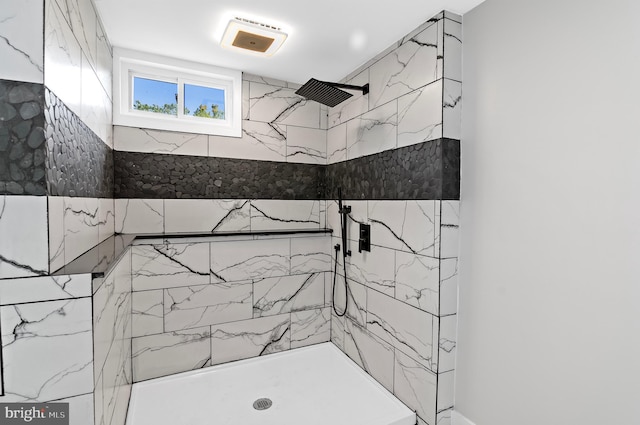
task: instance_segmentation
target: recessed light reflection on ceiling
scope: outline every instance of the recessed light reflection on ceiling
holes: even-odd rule
[[[354,50],[360,50],[364,48],[367,42],[367,36],[365,32],[361,30],[356,30],[352,32],[349,38],[349,43],[350,47]]]

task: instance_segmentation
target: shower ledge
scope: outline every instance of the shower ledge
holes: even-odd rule
[[[224,238],[245,238],[249,240],[261,237],[312,234],[331,234],[333,229],[323,228],[310,229],[282,229],[251,231],[226,231],[202,233],[155,233],[133,234],[115,234],[86,252],[51,275],[59,275],[91,274],[93,278],[99,278],[104,276],[111,266],[117,263],[123,253],[132,245],[149,244],[161,244],[179,241],[183,243],[212,241]]]

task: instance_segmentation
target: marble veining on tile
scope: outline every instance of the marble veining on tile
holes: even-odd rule
[[[291,315],[291,347],[292,349],[304,346],[330,341],[331,319],[331,309],[327,307],[325,308],[293,312]]]
[[[0,307],[0,314],[2,321],[2,341],[5,388],[4,402],[39,401],[54,400],[79,394],[85,394],[93,391],[93,378],[92,373],[93,363],[91,313],[91,298],[82,298],[71,300],[43,302]]]
[[[277,161],[284,162],[286,158],[287,127],[276,123],[269,123],[245,120],[242,123],[242,136],[240,139],[232,137],[218,136],[209,136],[209,150],[208,155],[215,157],[236,158]]]
[[[260,317],[324,307],[324,273],[314,273],[261,279],[254,282],[253,309],[253,313],[254,317]]]
[[[369,201],[367,208],[367,220],[371,222],[373,234],[378,236],[372,241],[373,244],[416,254],[435,256],[435,241],[439,236],[439,223],[436,222],[437,214],[440,205],[438,201],[419,201]]]
[[[82,51],[68,23],[57,5],[54,1],[47,1],[45,12],[45,34],[44,61],[47,71],[44,76],[44,82],[48,89],[52,91],[76,114],[81,114],[81,83]]]
[[[347,160],[347,124],[345,123],[331,128],[327,131],[327,164],[332,164]]]
[[[5,305],[38,302],[86,297],[91,295],[91,274],[83,275],[48,276],[14,279],[4,279],[0,281],[0,305]]]
[[[458,21],[447,19],[442,21],[444,25],[443,31],[445,55],[444,56],[444,78],[462,82],[462,24]]]
[[[461,137],[462,94],[462,84],[456,81],[445,79],[444,82],[443,109],[443,131],[444,137],[455,139],[460,139]]]
[[[345,326],[346,318],[337,316],[332,308],[331,317],[331,328],[330,341],[334,344],[344,352],[345,332]]]
[[[186,243],[184,244],[169,244],[132,247],[132,283],[135,291],[151,289],[157,289],[184,286],[191,286],[209,283],[209,243]]]
[[[131,336],[130,324],[131,320],[131,258],[130,251],[127,251],[107,276],[103,280],[102,285],[94,292],[93,302],[94,360],[96,367],[100,369],[113,362],[115,358],[123,355],[122,351],[128,347]],[[105,379],[110,382],[113,377],[108,375]]]
[[[372,247],[370,252],[353,252],[347,264],[347,274],[349,278],[371,288],[391,296],[395,293],[394,269],[395,259],[393,250],[380,247]],[[354,250],[356,245],[354,243]]]
[[[162,333],[164,329],[164,317],[163,290],[150,290],[146,291],[132,292],[132,336],[136,337]]]
[[[363,328],[347,320],[345,332],[345,346],[344,350],[347,355],[362,368],[366,371],[391,392],[393,392],[394,370],[394,348],[373,336]]]
[[[0,240],[0,278],[9,278],[45,275],[48,271],[47,214],[47,206],[46,197],[24,196],[0,196],[0,232],[3,236]]]
[[[101,242],[110,237],[115,233],[115,206],[114,199],[99,198],[98,201],[98,215],[99,213],[98,227],[99,241]]]
[[[437,54],[437,27],[433,24],[420,33],[413,36],[398,48],[371,66],[370,71],[370,82],[371,86],[370,99],[370,107],[376,107],[436,80]]]
[[[164,331],[171,331],[195,328],[202,326],[248,319],[252,318],[252,309],[251,305],[253,292],[251,282],[221,283],[209,285],[164,289]]]
[[[250,230],[250,202],[246,200],[214,200],[164,199],[164,225],[166,233],[183,232],[204,232],[242,231]]]
[[[176,331],[155,335],[141,337],[132,339],[133,381],[137,382],[148,379],[206,367],[211,365],[210,326],[181,331]]]
[[[210,267],[212,283],[227,282],[289,275],[290,269],[290,239],[273,239],[271,240],[255,240],[248,244],[242,241],[211,243],[211,258]]]
[[[207,156],[208,137],[204,135],[163,131],[149,129],[118,126],[114,126],[114,148],[118,150],[141,152],[162,153],[168,153],[176,155],[192,155]]]
[[[112,103],[110,98],[105,91],[99,78],[89,61],[83,54],[82,61],[81,107],[79,116],[84,124],[92,131],[108,146],[112,146],[113,133],[112,122]]]
[[[162,233],[164,230],[164,208],[162,200],[148,199],[115,199],[115,231],[118,233]]]
[[[457,342],[457,315],[449,315],[451,316],[440,317],[439,322],[440,327],[439,344],[438,373],[445,372],[454,370],[455,366],[455,357]]]
[[[64,202],[65,256],[65,262],[69,262],[99,243],[99,229],[100,223],[98,198],[65,198]]]
[[[418,416],[428,423],[434,423],[436,416],[436,405],[438,380],[435,374],[427,369],[410,357],[401,352],[396,351],[394,377],[394,395],[404,402],[409,407],[417,412]]]
[[[0,79],[27,81],[37,83],[43,83],[43,40],[42,36],[43,26],[43,8],[41,0],[23,0],[19,1],[4,2],[0,15],[0,55],[3,59],[3,65],[0,71]],[[30,31],[24,31],[27,27]]]
[[[273,86],[254,82],[250,82],[250,120],[255,121],[292,125],[311,128],[320,128],[320,108],[317,102],[309,101],[295,94],[294,89]]]
[[[212,364],[216,364],[269,354],[290,349],[291,337],[291,321],[290,314],[283,314],[262,318],[211,326],[211,342]]]
[[[331,247],[331,239],[327,237],[324,236],[320,237],[291,238],[291,274],[318,272],[329,272],[333,270],[332,266]]]
[[[395,271],[396,287],[395,298],[435,315],[439,315],[439,260],[435,258],[422,256],[398,251],[396,254],[396,273]]]
[[[101,284],[97,288],[93,296],[94,362],[94,402],[96,423],[99,425],[108,423],[120,425],[124,423],[133,379],[132,372],[132,353],[131,346],[133,301],[131,281],[131,251],[127,250],[120,257],[118,261],[102,280]]]
[[[308,128],[293,126],[287,126],[286,156],[286,161],[290,162],[320,164],[326,164],[327,157],[326,150],[327,142],[326,144],[327,137],[326,130]]]
[[[454,404],[454,371],[446,371],[448,372],[438,373],[437,405],[436,403],[437,413],[452,408]]]
[[[353,321],[362,326],[366,326],[367,316],[367,290],[365,286],[349,279],[348,290],[346,294],[349,298],[346,316],[348,319]],[[345,302],[344,277],[339,273],[336,280],[336,288],[334,298],[336,307],[339,313],[343,314]]]
[[[459,217],[460,201],[442,201],[441,218],[440,241],[440,258],[453,258],[458,257],[459,235]]]
[[[338,125],[346,122],[368,111],[369,107],[369,96],[354,92],[353,96],[335,107],[329,109],[329,113],[328,122],[329,128],[333,128]],[[369,69],[367,69],[356,76],[345,81],[345,84],[349,84],[359,86],[363,86],[369,83]]]
[[[367,289],[367,298],[366,328],[375,335],[392,345],[397,349],[417,359],[425,366],[431,368],[434,357],[434,349],[432,340],[433,330],[432,315],[417,309],[402,302],[382,294],[374,290]]]
[[[251,203],[251,231],[271,229],[291,229],[320,228],[319,207],[319,201],[298,201],[284,202],[276,200],[253,200]]]
[[[397,121],[398,117],[397,112],[397,102],[393,101],[370,111],[354,119],[347,122],[347,158],[351,159],[369,155],[398,147],[397,146]]]
[[[443,119],[442,88],[442,80],[440,80],[418,89],[403,96],[398,99],[398,147],[407,146],[430,140],[438,139],[443,136],[443,127],[442,123]]]

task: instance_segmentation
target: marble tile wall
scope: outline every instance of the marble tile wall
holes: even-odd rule
[[[452,408],[452,388],[443,385],[452,378],[454,371],[456,339],[458,225],[459,201],[372,201],[348,201],[352,209],[348,222],[349,247],[353,255],[347,258],[346,270],[349,287],[349,308],[344,319],[332,314],[331,340],[357,363],[417,413],[425,423],[435,424],[442,413]],[[371,252],[358,252],[358,223],[371,224]],[[339,253],[338,283],[335,297],[340,312],[345,301],[342,255]],[[329,201],[327,215],[330,228],[340,229],[337,202]],[[341,242],[339,235],[334,232],[332,245]]]
[[[47,201],[46,197],[16,195],[12,196],[0,195],[0,247],[0,279],[20,277],[40,276],[48,274],[49,270],[48,262],[47,223]]]
[[[331,320],[327,286],[331,269],[330,236],[316,235],[218,237],[214,242],[201,242],[203,238],[185,242],[181,239],[167,240],[158,244],[138,244],[131,248],[132,292],[132,357],[134,382],[236,360],[258,356],[322,342],[329,341]]]
[[[329,108],[327,140],[327,163],[332,164],[403,147],[443,138],[459,140],[461,120],[461,66],[462,26],[460,17],[447,13],[441,13],[346,77],[344,83],[359,85],[370,84],[370,93],[366,95],[356,95],[334,108]]]
[[[0,77],[19,81],[0,80],[0,195],[50,195],[49,199],[31,201],[48,205],[49,237],[49,267],[39,267],[36,274],[56,270],[113,233],[113,199],[114,190],[111,113],[111,49],[90,0],[59,1],[55,0],[20,2],[10,1],[0,22],[0,49],[7,50],[7,57],[15,59]],[[28,243],[34,244],[33,261],[37,262],[43,249],[40,244],[48,232],[26,239],[20,221],[15,223],[12,232],[16,237],[4,241],[20,240],[13,249],[28,251],[20,246]],[[13,277],[21,275],[5,273],[12,260],[7,256],[0,277]],[[42,74],[39,78],[31,78],[30,67]],[[84,197],[72,202],[70,197]],[[16,55],[26,60],[23,64]],[[39,230],[36,226],[29,234]],[[38,32],[31,35],[32,28]],[[100,206],[98,216],[96,204]]]
[[[331,340],[365,370],[418,414],[420,424],[449,424],[453,402],[453,383],[456,343],[459,186],[461,79],[461,17],[443,11],[348,76],[344,82],[361,85],[370,83],[370,95],[356,96],[329,111],[327,139],[327,183],[329,198],[335,197],[339,186],[352,209],[348,219],[349,247],[352,252],[345,265],[349,289],[345,291],[342,253],[338,254],[339,268],[335,299],[340,312],[348,298],[349,306],[343,318],[332,313]],[[371,225],[371,252],[358,252],[359,223]],[[327,228],[340,229],[337,201],[327,201]],[[335,231],[332,244],[343,243]]]
[[[70,403],[71,425],[93,425],[93,344],[91,286],[91,275],[87,275],[47,276],[11,279],[0,279],[0,318],[2,325],[2,347],[4,375],[4,396],[0,398],[1,402],[18,402],[29,401],[44,402],[57,401]]]
[[[290,200],[255,200],[239,199],[215,200],[199,199],[115,199],[115,232],[120,233],[197,233],[278,230],[323,229],[326,225],[326,201]]]
[[[106,238],[113,234],[114,221],[113,200],[114,185],[113,168],[113,151],[50,91],[42,85],[2,80],[0,84],[0,109],[4,111],[6,120],[0,120],[0,194],[3,198],[3,205],[31,203],[34,207],[27,212],[32,215],[43,208],[47,211],[48,222],[50,267],[39,267],[40,272],[54,271]],[[43,227],[23,225],[21,218],[29,215],[14,215],[9,236],[3,243],[16,249],[25,244],[33,244],[30,257],[36,261],[42,249],[39,244],[46,239],[46,233],[37,234]],[[80,222],[74,224],[71,215],[79,216],[81,208],[85,212]],[[4,273],[0,266],[0,277],[18,277]],[[24,195],[48,195],[50,198],[29,197]],[[7,195],[21,195],[12,202]],[[65,256],[64,237],[69,237]],[[65,208],[64,204],[76,206]],[[81,202],[87,205],[78,207]]]
[[[52,196],[47,197],[49,208],[48,212],[49,222],[49,263],[52,271],[57,270],[69,263],[82,254],[114,234],[115,227],[115,207],[113,199],[109,199]]]
[[[0,255],[0,317],[5,384],[3,401],[67,401],[71,407],[71,425],[94,425],[94,367],[100,367],[105,397],[106,422],[101,419],[97,423],[123,424],[128,395],[112,376],[122,369],[113,359],[99,365],[94,364],[94,325],[92,321],[92,283],[90,275],[50,276],[52,272],[113,233],[114,223],[111,106],[111,49],[90,0],[8,0],[0,12],[0,56],[7,60],[0,71]],[[130,357],[130,350],[120,356]]]
[[[93,305],[93,330],[94,334],[93,347],[94,354],[93,383],[95,389],[93,397],[95,405],[95,425],[124,425],[128,406],[132,382],[131,342],[132,336],[131,250],[127,249],[107,274],[102,279],[94,280]]]
[[[108,146],[113,147],[112,126],[112,85],[111,81],[112,67],[112,49],[90,0],[44,0],[45,15],[44,20],[44,62],[46,71],[44,75],[44,84]]]
[[[43,84],[43,27],[44,23],[43,8],[43,0],[4,0],[0,12],[0,57],[4,59],[0,71],[0,79],[38,83]]]
[[[47,146],[47,177],[49,209],[49,258],[51,271],[57,270],[114,233],[114,213],[113,198],[114,190],[112,116],[112,49],[90,0],[44,0],[44,19],[45,107]]]

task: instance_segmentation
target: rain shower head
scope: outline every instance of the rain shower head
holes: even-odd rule
[[[328,106],[333,107],[352,97],[352,94],[340,89],[356,90],[362,91],[363,95],[369,94],[369,83],[363,86],[359,86],[320,81],[312,78],[295,92],[296,94]]]

